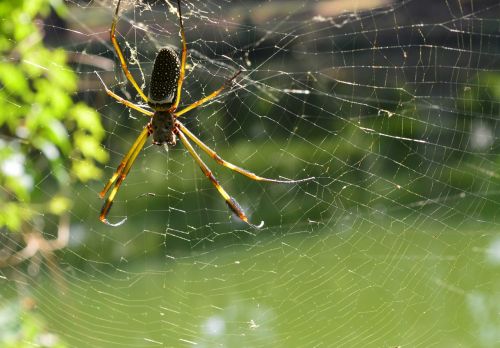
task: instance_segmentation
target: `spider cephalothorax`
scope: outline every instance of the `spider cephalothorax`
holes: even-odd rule
[[[161,145],[166,144],[169,146],[175,146],[176,142],[176,137],[175,133],[176,129],[176,125],[174,115],[167,111],[156,111],[153,116],[149,124],[150,129],[153,139],[153,144],[157,145]]]
[[[241,71],[238,71],[219,88],[207,96],[189,105],[180,111],[176,111],[180,101],[185,71],[187,52],[187,47],[182,18],[180,0],[177,0],[182,49],[180,62],[175,50],[168,48],[164,48],[159,51],[155,60],[150,82],[149,97],[143,92],[128,69],[126,61],[115,34],[120,4],[119,0],[115,12],[110,32],[110,37],[124,73],[127,78],[142,99],[153,111],[148,110],[121,97],[113,92],[103,83],[107,93],[121,103],[151,118],[122,160],[116,171],[100,193],[100,197],[104,198],[108,191],[113,187],[101,210],[100,220],[109,226],[118,226],[125,222],[126,218],[117,223],[113,224],[108,221],[107,217],[120,186],[125,179],[138,155],[148,139],[152,134],[154,144],[174,146],[178,137],[199,166],[202,171],[225,200],[230,209],[243,221],[253,227],[257,228],[263,225],[263,221],[259,226],[251,224],[240,205],[224,189],[190,143],[192,141],[217,163],[241,174],[253,180],[280,183],[296,183],[314,179],[310,178],[299,180],[283,180],[271,179],[259,176],[224,160],[214,151],[187,129],[177,118],[219,95],[226,88],[231,84]]]

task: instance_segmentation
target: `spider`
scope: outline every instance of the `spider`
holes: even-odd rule
[[[194,143],[217,163],[243,175],[253,180],[278,183],[297,183],[314,179],[313,177],[299,180],[281,180],[262,177],[226,161],[197,137],[178,120],[180,116],[215,98],[237,78],[241,71],[237,71],[233,76],[226,80],[222,86],[210,94],[177,112],[181,97],[182,86],[185,75],[185,70],[187,54],[187,46],[182,17],[180,0],[177,3],[182,49],[180,61],[176,52],[169,47],[161,48],[158,52],[155,59],[152,72],[148,97],[139,86],[129,70],[125,58],[115,34],[121,0],[118,0],[110,30],[110,38],[121,65],[124,74],[142,99],[153,111],[148,110],[121,97],[110,90],[98,75],[108,95],[114,98],[120,103],[151,118],[124,157],[113,175],[100,193],[100,199],[104,198],[109,190],[114,186],[102,207],[99,218],[102,222],[111,226],[119,226],[126,221],[127,217],[116,223],[110,223],[107,218],[115,197],[138,155],[145,144],[150,135],[153,139],[153,144],[160,145],[175,146],[177,138],[179,139],[201,169],[204,174],[216,188],[231,210],[235,214],[243,221],[252,227],[259,228],[263,226],[263,221],[258,226],[251,223],[241,207],[224,189],[192,146],[190,140]]]

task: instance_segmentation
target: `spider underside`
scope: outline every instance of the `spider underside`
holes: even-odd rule
[[[175,146],[178,137],[189,153],[197,163],[204,174],[212,183],[226,202],[228,206],[242,221],[255,228],[263,227],[263,221],[258,226],[251,223],[241,207],[224,189],[217,180],[211,171],[191,145],[191,140],[218,164],[237,172],[253,180],[280,183],[296,183],[315,179],[312,177],[299,180],[285,180],[271,179],[259,176],[224,160],[183,125],[177,118],[216,97],[235,80],[241,71],[238,71],[219,88],[207,96],[189,105],[180,111],[176,111],[180,101],[185,71],[187,52],[187,47],[182,18],[180,0],[177,0],[177,5],[182,46],[181,60],[173,49],[167,47],[160,49],[155,59],[150,84],[148,97],[141,89],[128,69],[127,63],[115,35],[116,28],[121,0],[119,0],[114,15],[110,31],[110,38],[120,62],[125,75],[142,99],[153,111],[147,110],[119,96],[113,92],[102,82],[107,94],[126,106],[142,113],[151,118],[122,160],[116,171],[100,193],[100,197],[104,198],[108,191],[113,187],[101,210],[100,219],[103,223],[112,226],[118,226],[126,222],[126,217],[117,223],[109,223],[107,217],[120,186],[129,172],[135,160],[148,139],[152,134],[153,144],[160,145]]]

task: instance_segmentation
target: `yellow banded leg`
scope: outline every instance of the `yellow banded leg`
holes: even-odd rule
[[[219,164],[230,169],[239,173],[253,180],[259,181],[279,183],[298,183],[314,179],[314,177],[307,178],[298,180],[286,180],[272,179],[259,176],[251,172],[226,161],[219,156],[215,151],[210,148],[185,127],[183,124],[178,121],[176,121],[181,131],[185,134],[194,142],[205,152]]]
[[[128,69],[123,53],[117,40],[115,34],[121,0],[119,0],[116,8],[113,20],[110,31],[110,38],[120,61],[121,66],[127,78],[145,102],[148,102],[148,99],[137,83],[132,75]]]
[[[255,228],[261,228],[264,224],[263,220],[259,225],[255,225],[249,222],[248,218],[243,211],[240,205],[227,193],[214,176],[211,171],[196,152],[188,140],[180,130],[177,134],[186,148],[190,154],[195,160],[198,165],[202,171],[212,183],[218,191],[219,193],[225,200],[230,209],[243,221],[249,225]]]
[[[192,110],[219,95],[224,89],[228,87],[231,83],[241,72],[241,70],[238,71],[238,72],[225,82],[223,86],[218,89],[207,96],[190,105],[178,112],[174,113],[174,116],[178,117]]]
[[[100,194],[100,197],[103,198],[114,182],[115,185],[105,202],[101,210],[100,219],[105,224],[115,227],[121,225],[126,221],[126,217],[118,223],[112,224],[107,220],[107,216],[112,206],[115,197],[121,184],[124,180],[129,172],[134,162],[144,145],[150,133],[148,124],[143,130],[126,155],[120,164],[117,170],[107,184]]]
[[[115,99],[120,103],[130,108],[140,112],[150,117],[154,116],[154,112],[145,109],[140,106],[133,103],[121,97],[110,90],[106,85],[98,73],[96,71],[96,73],[102,84],[107,94]]]
[[[180,102],[183,82],[185,75],[185,68],[187,56],[187,46],[185,34],[183,25],[181,8],[180,1],[181,0],[177,0],[178,8],[179,21],[181,37],[182,45],[181,60],[181,64],[179,78],[177,82],[177,92],[174,104],[172,106],[169,111],[173,112],[176,110]]]

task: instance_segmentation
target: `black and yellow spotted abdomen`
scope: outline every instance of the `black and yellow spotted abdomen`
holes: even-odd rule
[[[155,109],[159,109],[166,110],[172,105],[175,99],[180,73],[180,61],[178,55],[173,49],[167,47],[161,49],[158,53],[155,60],[153,68],[149,90],[149,98],[148,102],[149,106]]]

